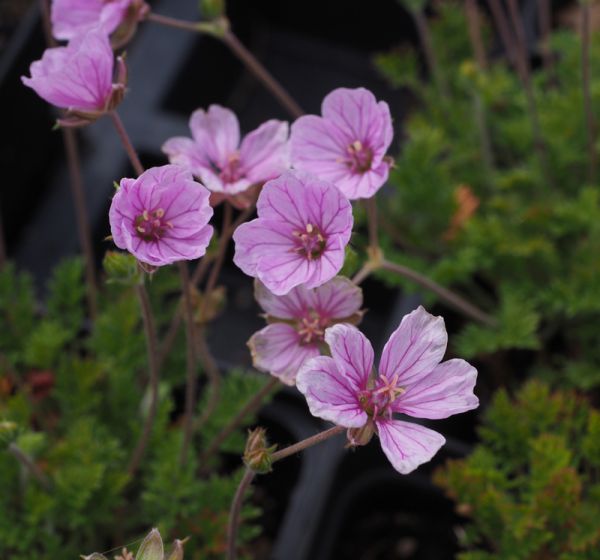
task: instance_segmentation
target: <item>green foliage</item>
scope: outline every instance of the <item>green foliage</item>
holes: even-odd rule
[[[148,371],[145,340],[136,293],[140,275],[129,259],[113,256],[109,278],[100,295],[99,315],[90,333],[86,320],[82,262],[79,258],[60,263],[48,283],[45,305],[37,305],[30,278],[9,265],[0,272],[0,527],[0,557],[15,560],[77,558],[83,551],[110,549],[116,544],[134,541],[150,527],[158,525],[168,538],[191,536],[185,558],[222,559],[228,511],[242,473],[244,427],[236,428],[216,453],[201,465],[198,459],[207,446],[266,381],[265,377],[237,370],[223,376],[219,393],[214,395],[205,384],[196,417],[200,419],[209,403],[215,407],[193,439],[185,464],[180,465],[183,403],[174,397],[185,384],[184,335],[179,337],[162,367],[157,414],[139,471],[132,477],[127,473],[132,451],[140,437],[149,406]],[[180,299],[179,274],[173,268],[159,271],[146,281],[161,341]],[[238,540],[243,546],[257,535],[255,521],[260,511],[249,503],[241,511],[245,523]],[[43,481],[10,451],[9,446],[15,446],[40,470]],[[223,452],[238,456],[237,469],[223,462]],[[253,413],[244,422],[253,423]]]
[[[405,140],[380,205],[381,243],[387,259],[409,266],[460,293],[494,316],[499,324],[494,329],[468,324],[453,343],[458,354],[470,357],[509,352],[514,349],[537,350],[531,370],[556,383],[587,390],[600,386],[600,349],[591,331],[600,319],[600,199],[597,176],[590,180],[581,70],[581,42],[577,34],[566,30],[553,35],[550,42],[556,58],[552,70],[535,69],[532,85],[544,152],[541,157],[532,132],[532,120],[524,85],[503,59],[489,60],[486,69],[478,68],[470,41],[462,2],[438,2],[429,24],[437,67],[429,69],[433,79],[425,83],[420,76],[417,53],[406,48],[377,56],[376,64],[394,87],[408,87],[418,100],[403,129]],[[600,76],[592,71],[590,87],[594,114],[600,114]],[[416,286],[387,272],[379,272],[379,279],[413,292]],[[594,35],[591,45],[591,68],[600,65],[600,35]],[[489,51],[490,24],[481,13],[483,45]],[[355,238],[356,246],[364,248],[367,240]],[[431,294],[424,294],[430,304],[436,299]]]
[[[551,392],[547,386],[539,382],[530,382],[523,387],[513,400],[504,390],[499,392],[488,410],[480,432],[481,443],[468,459],[451,461],[435,473],[435,479],[458,504],[458,511],[472,519],[467,528],[463,544],[468,551],[457,556],[462,560],[484,559],[531,560],[550,558],[558,560],[592,560],[600,558],[600,526],[597,521],[600,514],[599,486],[600,458],[600,414],[573,391]]]

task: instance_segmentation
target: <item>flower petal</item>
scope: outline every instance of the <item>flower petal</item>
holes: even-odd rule
[[[246,176],[251,183],[261,183],[275,178],[289,168],[288,123],[275,120],[271,120],[264,123],[258,128],[247,135],[242,142],[240,149],[240,162]]]
[[[338,275],[318,288],[313,292],[314,306],[321,316],[336,319],[350,318],[359,311],[363,303],[363,298],[362,289],[354,284],[350,279]]]
[[[439,433],[417,424],[394,420],[377,420],[376,424],[382,449],[394,468],[402,474],[408,474],[422,464],[431,460],[432,458],[445,443],[445,438]]]
[[[445,352],[447,344],[447,334],[442,317],[435,317],[429,313],[421,306],[403,318],[400,325],[391,336],[384,348],[379,368],[379,372],[391,379],[398,374],[397,385],[404,387],[411,383],[416,382],[419,378],[432,372],[441,361]]]
[[[305,311],[313,306],[313,300],[312,293],[307,290],[304,286],[299,286],[291,290],[286,294],[282,296],[278,296],[274,294],[259,280],[255,280],[254,289],[255,298],[264,311],[272,317],[282,319],[296,319],[305,315]]]
[[[341,373],[334,359],[322,356],[310,360],[304,364],[297,376],[296,383],[298,390],[305,395],[311,414],[345,427],[361,427],[367,422],[368,416],[360,407],[355,389],[350,379]]]
[[[298,332],[291,325],[280,323],[269,325],[253,335],[248,342],[252,355],[254,367],[278,377],[281,381],[289,385],[294,385],[296,376],[304,363],[311,358],[319,356],[319,348],[315,345],[301,345]]]
[[[237,151],[240,139],[239,123],[233,111],[218,105],[211,105],[206,113],[203,109],[195,110],[190,119],[190,127],[194,139],[201,151],[212,162],[221,168],[225,166],[229,157]]]
[[[332,357],[335,361],[341,374],[347,379],[347,383],[357,392],[366,389],[369,377],[373,368],[374,354],[370,341],[355,327],[348,324],[338,324],[325,330],[325,340],[329,346]]]
[[[394,403],[394,411],[421,418],[440,419],[475,408],[480,404],[473,392],[477,376],[477,370],[467,362],[461,359],[452,359],[438,365],[430,374],[420,377],[413,383],[406,386],[405,391]]]

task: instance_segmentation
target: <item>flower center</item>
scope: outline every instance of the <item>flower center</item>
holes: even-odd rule
[[[390,418],[392,413],[391,406],[405,391],[405,389],[397,385],[398,381],[398,374],[394,375],[391,379],[381,373],[374,381],[373,387],[365,389],[359,393],[359,402],[364,411],[370,416],[374,418],[385,416]]]
[[[370,170],[371,168],[373,157],[373,152],[368,146],[364,145],[358,140],[356,140],[346,148],[349,155],[349,157],[346,162],[351,171],[355,173],[363,173]]]
[[[324,333],[330,322],[327,318],[323,317],[315,310],[310,310],[307,315],[299,320],[296,327],[297,331],[300,336],[300,345],[307,345],[315,343],[320,343],[324,341]]]
[[[320,257],[324,251],[326,246],[326,239],[320,231],[315,225],[308,223],[304,232],[300,231],[293,232],[293,234],[296,239],[296,246],[295,251],[304,256],[309,260],[310,260]]]
[[[237,151],[229,155],[224,166],[220,168],[216,166],[217,168],[218,174],[223,183],[233,183],[241,179],[244,175],[241,168],[240,155]]]
[[[164,219],[165,213],[164,209],[160,208],[151,211],[145,210],[135,218],[134,224],[138,237],[139,237],[146,241],[156,241],[163,237],[166,231],[173,227],[172,223]]]

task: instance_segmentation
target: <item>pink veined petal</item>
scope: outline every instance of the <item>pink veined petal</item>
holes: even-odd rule
[[[274,253],[259,260],[256,269],[257,277],[276,295],[285,295],[293,288],[302,284],[312,287],[310,283],[315,266],[315,261],[311,261],[294,251],[286,250],[288,251]]]
[[[162,146],[162,150],[169,158],[170,163],[179,165],[190,170],[194,176],[200,177],[203,171],[208,168],[209,164],[204,152],[200,148],[192,139],[183,137],[175,137],[166,141]]]
[[[304,231],[306,226],[313,218],[313,213],[307,204],[304,182],[297,173],[285,172],[281,176],[266,183],[263,188],[257,203],[257,213],[260,218],[291,224],[296,231]]]
[[[480,404],[473,392],[477,376],[477,370],[463,359],[452,359],[440,364],[430,373],[405,386],[405,391],[393,404],[394,411],[421,418],[436,419],[441,419],[476,408]]]
[[[340,163],[347,157],[347,148],[353,140],[339,131],[336,127],[321,117],[313,115],[309,115],[298,118],[291,126],[290,144],[291,160],[293,165],[296,169],[308,171],[324,179],[331,179],[336,177],[340,171],[348,168]]]
[[[367,422],[368,416],[360,407],[355,389],[350,379],[340,371],[334,359],[322,356],[306,361],[297,376],[296,383],[298,390],[305,395],[311,414],[344,427],[361,427]]]
[[[319,227],[322,233],[327,237],[337,235],[343,246],[347,244],[351,236],[353,221],[352,206],[348,199],[331,183],[318,180],[313,177],[305,175],[299,175],[306,182],[310,182],[311,188],[306,193],[307,206],[310,210],[310,221]]]
[[[369,377],[373,368],[374,354],[370,341],[355,327],[348,324],[337,324],[325,330],[325,341],[329,346],[332,358],[336,363],[340,373],[355,393],[362,390],[366,389]]]
[[[190,119],[190,127],[193,137],[201,152],[205,153],[208,160],[221,167],[225,165],[229,157],[237,151],[240,139],[239,123],[235,114],[229,109],[216,105],[211,105],[207,112],[201,109],[194,112]]]
[[[397,384],[403,387],[432,372],[435,367],[442,361],[447,345],[447,334],[442,317],[435,317],[429,313],[420,305],[418,308],[403,318],[400,325],[390,337],[383,350],[379,371],[390,379],[397,375],[398,379]]]
[[[112,33],[122,21],[132,0],[113,0],[107,3],[103,0],[53,0],[51,10],[51,16],[53,35],[60,40],[69,40],[93,27],[101,25],[106,34]]]
[[[430,461],[433,457],[445,443],[445,438],[439,433],[417,424],[394,420],[384,420],[378,419],[376,423],[382,449],[393,467],[402,474],[408,474],[424,463]]]
[[[258,128],[250,133],[243,139],[240,149],[240,162],[247,178],[254,183],[261,183],[275,178],[289,167],[288,127],[288,123],[275,120],[271,120],[264,123]]]
[[[319,314],[326,317],[340,319],[350,317],[359,311],[363,303],[363,297],[362,290],[347,278],[338,275],[314,291],[313,295],[315,307]]]
[[[277,296],[270,291],[260,280],[255,280],[254,287],[255,298],[264,311],[272,317],[283,319],[297,319],[303,316],[307,309],[312,308],[312,294],[303,286],[299,286],[291,290],[285,295],[281,296]]]
[[[308,269],[310,273],[305,282],[306,288],[318,288],[337,274],[342,268],[345,257],[345,243],[339,238],[342,236],[333,236],[328,239],[326,249],[321,256],[308,261]]]
[[[297,374],[303,364],[308,360],[319,355],[319,348],[315,345],[301,345],[298,332],[290,325],[282,323],[269,325],[254,334],[248,342],[253,358],[253,364],[257,369],[270,373],[288,385],[294,385]]]
[[[361,174],[347,174],[335,183],[339,189],[348,199],[353,200],[370,198],[384,185],[387,180],[389,175],[390,163],[386,161],[382,161],[378,166],[368,171]]]
[[[256,219],[238,226],[233,235],[235,246],[234,263],[247,275],[256,277],[258,264],[262,258],[268,259],[272,256],[293,251],[295,246],[292,237],[290,227],[286,224]]]
[[[365,144],[373,145],[383,132],[382,111],[375,97],[370,91],[363,88],[350,89],[346,88],[338,88],[327,95],[323,101],[322,108],[322,114],[324,118],[332,123],[347,136],[351,139],[349,144],[357,140]]]

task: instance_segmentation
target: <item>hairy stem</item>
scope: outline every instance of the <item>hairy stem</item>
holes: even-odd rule
[[[134,169],[135,173],[139,176],[144,172],[144,168],[132,143],[120,117],[116,111],[111,111],[109,114],[116,130],[120,138],[124,148]]]
[[[186,381],[185,408],[183,426],[184,435],[180,458],[180,464],[184,465],[187,459],[188,450],[193,436],[194,426],[193,420],[197,385],[196,364],[196,354],[195,347],[196,341],[192,302],[190,290],[191,288],[190,278],[187,263],[179,261],[178,265],[180,272],[182,291],[182,296],[186,328]]]
[[[84,257],[87,301],[90,318],[93,322],[97,315],[97,292],[98,292],[93,248],[91,240],[91,231],[85,199],[77,141],[74,129],[62,129],[70,178],[70,186],[74,204],[79,240]]]
[[[238,412],[213,440],[210,442],[201,456],[200,463],[205,463],[213,454],[217,452],[221,445],[243,422],[246,418],[260,408],[264,400],[279,384],[278,378],[271,377],[269,381],[258,391],[251,398]]]
[[[245,66],[281,104],[293,118],[297,118],[305,113],[289,93],[269,72],[260,62],[241,42],[235,34],[231,31],[229,23],[225,18],[212,22],[200,22],[196,23],[184,21],[154,13],[150,13],[147,17],[148,20],[159,24],[193,32],[206,33],[222,41]]]
[[[237,556],[236,547],[237,535],[239,527],[240,518],[240,514],[245,493],[253,481],[255,474],[252,470],[246,469],[243,477],[236,491],[231,505],[227,533],[227,560],[234,560]],[[347,429],[338,425],[285,448],[272,454],[271,458],[273,463],[297,453],[322,442],[345,431]]]
[[[367,261],[357,273],[353,276],[352,281],[355,285],[359,285],[373,272],[373,268],[371,264]]]
[[[590,9],[589,0],[584,0],[580,3],[581,23],[581,61],[582,83],[584,106],[584,116],[586,124],[588,155],[588,179],[590,183],[594,183],[596,174],[597,161],[596,148],[596,126],[593,111],[590,80],[590,46],[591,40],[590,19]]]
[[[240,514],[245,494],[252,482],[255,476],[255,472],[249,469],[246,469],[233,498],[230,510],[227,529],[227,560],[235,560],[237,556],[236,545],[237,537],[240,521]]]
[[[131,478],[138,469],[149,441],[157,411],[159,382],[159,371],[157,359],[157,342],[155,324],[148,295],[143,283],[135,285],[140,307],[146,340],[149,372],[150,400],[150,405],[140,437],[130,460],[127,471]]]
[[[23,465],[46,491],[51,491],[52,488],[49,480],[37,464],[15,443],[11,442],[8,446],[8,451]]]
[[[418,285],[436,294],[440,299],[466,316],[471,318],[488,326],[496,326],[496,320],[486,313],[457,294],[438,284],[429,278],[405,266],[384,260],[380,265],[382,269],[393,272],[414,282]]]

